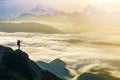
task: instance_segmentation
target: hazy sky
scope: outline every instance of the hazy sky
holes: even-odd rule
[[[86,6],[89,4],[96,6],[97,6],[113,10],[117,10],[120,9],[120,0],[0,0],[0,13],[4,12],[3,13],[10,11],[8,12],[12,12],[16,10],[16,11],[21,10],[29,9],[34,7],[38,4],[42,4],[47,6],[52,7],[56,9],[58,9],[64,11],[70,11],[81,10]]]

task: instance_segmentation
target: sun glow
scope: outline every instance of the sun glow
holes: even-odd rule
[[[89,0],[90,2],[99,4],[103,3],[101,4],[113,4],[120,3],[120,0],[91,0],[93,1]]]
[[[57,9],[65,11],[67,10],[71,11],[72,10],[79,10],[80,8],[80,10],[84,8],[85,7],[90,4],[91,5],[97,6],[110,9],[114,10],[118,9],[116,10],[120,9],[120,0],[40,0],[42,1],[38,0],[37,1],[37,3],[42,3],[46,5],[51,6]]]
[[[89,0],[90,4],[97,6],[98,6],[109,9],[114,10],[120,10],[120,0],[91,0],[93,1]]]

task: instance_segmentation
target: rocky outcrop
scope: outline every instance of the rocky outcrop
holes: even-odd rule
[[[39,67],[34,61],[30,60],[28,55],[26,54],[28,53],[26,53],[21,50],[15,50],[15,51],[8,47],[0,46],[0,60],[1,58],[0,65],[0,80],[62,80],[55,75],[50,72]]]

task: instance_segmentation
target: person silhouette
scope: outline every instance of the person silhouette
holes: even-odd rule
[[[21,44],[20,46],[21,42],[20,40],[17,40],[17,45],[19,50],[20,48]]]

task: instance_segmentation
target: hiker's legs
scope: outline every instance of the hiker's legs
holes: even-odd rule
[[[20,49],[20,45],[18,45],[18,49]]]

